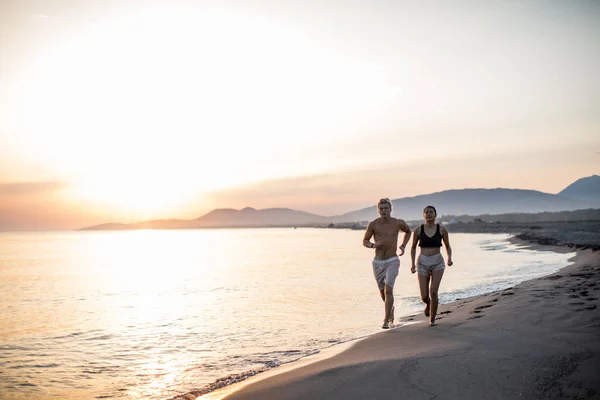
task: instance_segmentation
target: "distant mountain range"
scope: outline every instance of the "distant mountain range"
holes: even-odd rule
[[[422,209],[428,205],[434,205],[438,211],[438,215],[471,215],[517,213],[531,213],[580,210],[581,209],[600,208],[600,176],[595,175],[578,180],[557,194],[550,194],[532,190],[510,189],[472,189],[450,190],[412,197],[401,198],[392,200],[394,216],[408,220],[418,220],[422,218]],[[229,209],[216,209],[196,219],[190,220],[177,220],[173,219],[146,221],[130,224],[112,223],[83,228],[87,230],[158,229],[185,229],[206,228],[288,226],[322,226],[331,223],[344,223],[368,221],[378,217],[376,206],[372,206],[337,216],[328,217],[285,208],[274,208],[259,210],[248,207],[241,210]]]

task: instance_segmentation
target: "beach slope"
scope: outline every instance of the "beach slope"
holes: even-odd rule
[[[361,400],[374,398],[421,399],[600,399],[600,263],[600,252],[578,251],[573,264],[550,276],[522,283],[510,289],[442,305],[438,327],[428,327],[423,316],[416,316],[414,320],[424,322],[384,332],[360,341],[349,349],[330,358],[245,384],[235,391],[224,396],[228,400],[257,400],[328,399]]]

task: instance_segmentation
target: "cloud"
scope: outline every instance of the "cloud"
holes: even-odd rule
[[[31,195],[46,194],[66,188],[67,184],[62,182],[16,182],[14,183],[0,183],[0,196],[27,195]]]
[[[0,231],[11,230],[69,230],[100,223],[111,219],[109,215],[102,214],[102,210],[95,210],[87,204],[70,199],[66,194],[71,185],[65,182],[51,181],[42,181],[38,182],[26,182],[0,183]]]

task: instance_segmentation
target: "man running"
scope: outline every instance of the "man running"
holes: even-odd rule
[[[411,231],[409,227],[404,220],[391,217],[392,204],[389,198],[382,198],[377,205],[380,217],[371,222],[368,226],[363,241],[363,246],[375,249],[375,256],[372,263],[373,271],[380,293],[381,297],[384,302],[385,315],[382,329],[388,329],[394,320],[394,305],[393,288],[399,270],[400,262],[399,256],[403,256],[406,245],[410,239]],[[402,244],[399,246],[400,254],[398,255],[396,250],[400,231],[405,232]],[[374,235],[375,243],[369,241]]]

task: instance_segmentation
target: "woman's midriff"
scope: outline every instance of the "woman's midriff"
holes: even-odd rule
[[[421,248],[421,251],[419,252],[425,256],[430,256],[441,253],[440,252],[440,248],[438,247],[430,247],[432,248],[424,247],[426,248]]]

